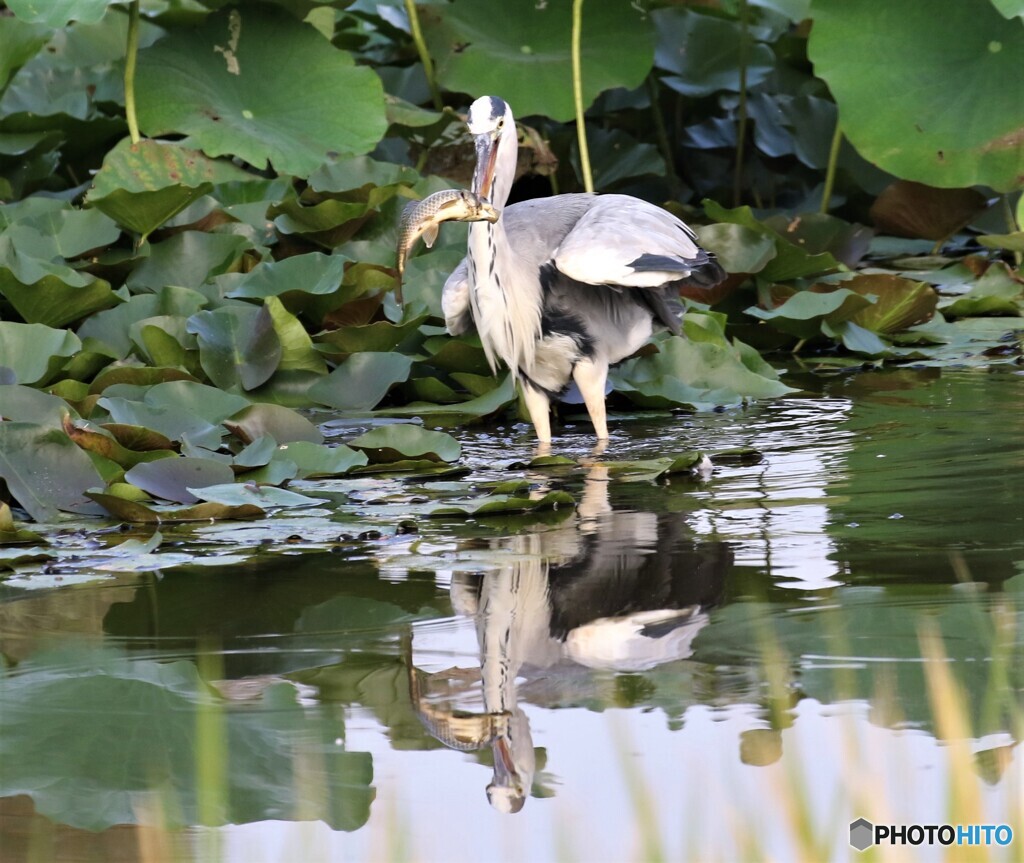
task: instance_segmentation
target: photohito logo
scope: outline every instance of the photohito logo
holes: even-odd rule
[[[874,825],[862,817],[850,823],[850,845],[859,851],[863,851],[875,844],[904,845],[994,845],[1005,846],[1013,841],[1013,832],[1007,824],[936,825]]]

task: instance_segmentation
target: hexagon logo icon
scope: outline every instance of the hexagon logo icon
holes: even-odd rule
[[[872,824],[864,818],[860,818],[850,823],[850,844],[859,851],[863,851],[874,844],[873,833],[874,835],[874,829]]]

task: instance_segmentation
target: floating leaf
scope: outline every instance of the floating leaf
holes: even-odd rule
[[[294,291],[313,294],[328,294],[336,291],[343,279],[348,258],[341,254],[330,255],[315,252],[293,256],[280,261],[262,264],[240,278],[225,295],[235,298],[258,298],[275,297],[287,292]]]
[[[276,369],[281,356],[282,350],[269,313],[265,307],[239,306],[227,306],[211,311],[199,312],[188,319],[188,331],[197,335],[200,347],[200,360],[204,370],[216,386],[225,389],[252,389],[267,381]]]
[[[374,464],[394,462],[407,459],[418,459],[436,462],[456,462],[461,454],[461,445],[449,434],[425,429],[420,426],[406,423],[394,423],[379,426],[348,442],[349,447],[363,451]]]
[[[326,378],[310,388],[309,395],[321,403],[340,410],[354,411],[369,410],[377,405],[394,384],[408,379],[413,359],[402,354],[392,353],[365,352],[352,355]]]
[[[327,368],[324,359],[315,349],[308,333],[297,317],[287,310],[277,297],[267,297],[264,304],[269,313],[282,348],[282,355],[277,369],[284,371],[292,370],[307,371],[319,374],[326,374]]]
[[[302,507],[322,505],[324,501],[318,498],[313,498],[278,488],[230,482],[225,484],[188,489],[199,498],[224,506],[235,507],[250,505],[261,509],[283,507]]]
[[[75,443],[85,451],[99,455],[115,463],[123,468],[130,468],[142,463],[155,461],[168,458],[174,455],[169,446],[166,450],[152,450],[139,452],[126,448],[110,433],[76,425],[66,416],[63,423],[63,430]]]
[[[138,465],[125,473],[125,480],[149,493],[154,497],[185,504],[196,504],[200,500],[189,489],[233,482],[234,474],[230,467],[216,460],[181,456]]]
[[[317,427],[306,418],[292,410],[278,405],[264,403],[252,405],[226,422],[228,428],[245,442],[253,441],[265,435],[272,437],[279,444],[283,444],[301,441],[317,444],[323,442],[323,436]]]
[[[0,419],[18,422],[24,422],[57,427],[62,427],[64,417],[69,413],[68,405],[63,399],[26,386],[16,385],[0,385]]]
[[[155,507],[100,491],[86,491],[86,496],[100,505],[114,517],[130,523],[155,524],[168,523],[202,522],[221,519],[243,520],[264,518],[267,513],[258,506],[247,504],[235,506],[218,503],[206,502],[184,507]]]
[[[566,2],[538,4],[533,0],[505,0],[501,6],[500,26],[496,26],[495,7],[489,0],[462,0],[453,4],[430,6],[424,29],[441,84],[449,90],[480,95],[487,93],[501,94],[520,117],[539,114],[558,120],[568,120],[574,115],[570,52],[571,6]],[[605,89],[617,87],[635,88],[643,83],[653,61],[653,27],[650,17],[626,3],[596,3],[586,9],[581,49],[583,100],[585,108]]]
[[[382,82],[371,69],[356,66],[349,54],[337,49],[318,32],[286,12],[269,7],[249,4],[212,14],[195,31],[179,30],[139,54],[137,81],[140,126],[151,136],[185,132],[188,144],[197,146],[211,156],[234,155],[261,169],[272,163],[276,171],[307,177],[333,152],[355,154],[367,152],[378,142],[386,128]]]
[[[46,542],[42,536],[32,531],[16,527],[10,507],[7,503],[0,503],[0,546],[20,545],[42,543]]]
[[[12,370],[15,383],[41,385],[51,378],[67,358],[81,350],[82,344],[78,337],[68,331],[51,328],[42,324],[25,324],[0,320],[0,367]]]
[[[302,478],[332,476],[339,476],[347,473],[356,468],[367,464],[368,460],[366,454],[344,445],[330,446],[301,441],[297,441],[280,446],[275,456],[275,460],[282,459],[289,461],[296,466],[298,476]]]
[[[663,407],[683,405],[706,409],[717,405],[738,404],[750,399],[777,397],[795,391],[778,380],[748,368],[737,348],[727,343],[670,337],[659,343],[659,353],[627,361],[612,373],[613,386],[644,407]]]
[[[0,422],[0,475],[19,504],[38,522],[53,522],[59,510],[83,514],[96,513],[95,509],[85,498],[85,490],[100,483],[100,477],[88,455],[74,444],[62,430],[32,423]]]

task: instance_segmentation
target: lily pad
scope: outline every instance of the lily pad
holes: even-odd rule
[[[440,462],[456,462],[461,455],[461,445],[449,434],[425,429],[420,426],[406,423],[393,423],[375,428],[347,443],[350,447],[365,452],[371,463],[377,464],[412,459]]]
[[[113,516],[126,522],[148,524],[199,522],[224,519],[243,520],[263,518],[266,514],[262,508],[251,504],[233,505],[225,505],[220,503],[206,502],[184,507],[156,507],[133,501],[100,491],[87,491],[86,496],[97,503]]]
[[[157,498],[184,504],[195,504],[201,499],[189,490],[233,482],[234,474],[230,467],[217,460],[181,456],[137,465],[125,473],[125,480]]]
[[[279,444],[284,444],[301,441],[316,444],[322,443],[323,435],[315,425],[302,415],[282,406],[264,403],[250,406],[225,423],[231,432],[247,443],[266,435],[271,437]]]
[[[359,452],[345,445],[329,446],[301,441],[297,441],[280,446],[275,454],[275,460],[284,459],[294,464],[297,469],[296,474],[302,478],[334,476],[344,475],[356,468],[367,464],[368,459],[365,453]]]
[[[86,499],[85,490],[100,483],[101,479],[89,456],[72,442],[62,430],[32,423],[2,422],[0,426],[0,479],[4,480],[16,501],[38,522],[53,522],[58,510],[82,514],[95,514],[97,509]]]
[[[372,409],[380,402],[394,384],[407,380],[412,364],[411,357],[396,353],[362,352],[351,356],[327,377],[310,388],[309,396],[321,403],[340,410],[359,411]]]
[[[307,177],[333,152],[360,154],[371,150],[386,130],[383,88],[377,75],[368,67],[358,67],[347,53],[336,48],[317,31],[286,12],[264,5],[247,4],[212,14],[194,31],[180,29],[139,54],[136,84],[140,127],[151,136],[186,133],[186,144],[198,147],[211,156],[233,155],[262,170],[271,162],[277,171]]]
[[[265,307],[237,306],[227,306],[211,311],[199,312],[188,319],[188,331],[197,335],[200,348],[200,362],[214,384],[223,389],[253,389],[268,380],[277,367],[282,351],[269,311]]]
[[[323,499],[309,497],[282,489],[265,486],[258,486],[248,483],[230,483],[188,489],[198,498],[216,504],[229,507],[236,507],[250,505],[261,509],[318,506],[324,503]]]

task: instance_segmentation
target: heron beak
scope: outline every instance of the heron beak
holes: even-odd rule
[[[489,133],[483,133],[475,136],[475,142],[477,161],[472,183],[472,191],[480,199],[489,201],[495,172],[498,143],[497,137]]]

